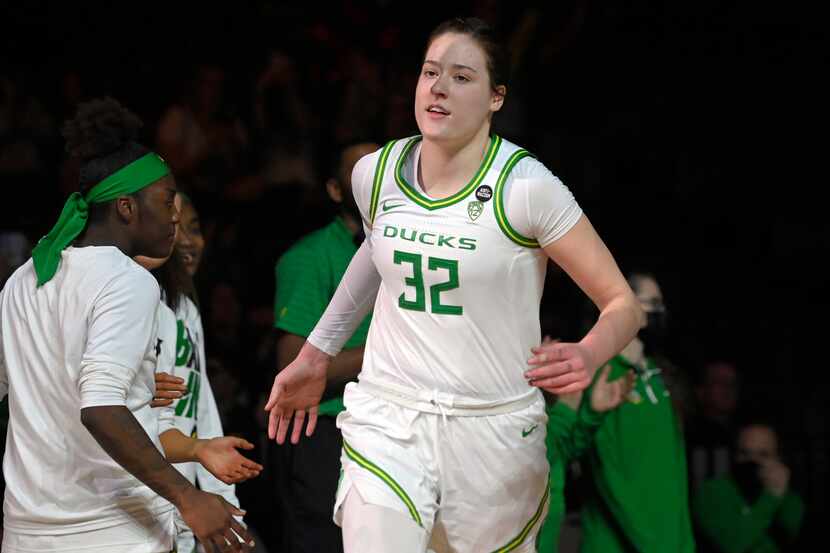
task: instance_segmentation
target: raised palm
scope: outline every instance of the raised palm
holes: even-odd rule
[[[623,377],[610,382],[608,380],[611,369],[611,365],[606,365],[592,388],[591,397],[591,406],[594,411],[599,412],[609,411],[619,406],[630,392],[634,384],[635,375],[630,371]]]

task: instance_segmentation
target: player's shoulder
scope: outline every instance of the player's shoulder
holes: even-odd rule
[[[375,170],[381,157],[385,155],[387,148],[385,145],[370,153],[366,154],[355,163],[352,173],[352,185],[361,184],[372,181]]]
[[[353,187],[355,177],[362,177],[359,182],[372,182],[376,171],[381,167],[387,166],[391,162],[393,164],[398,157],[406,148],[421,139],[420,135],[415,135],[407,137],[395,139],[389,141],[375,151],[365,155],[355,164],[353,171]]]
[[[152,274],[129,257],[125,255],[116,248],[107,248],[107,251],[93,252],[99,264],[95,267],[102,269],[101,280],[101,290],[111,293],[119,293],[128,294],[140,301],[160,302],[160,289],[157,281]]]
[[[2,288],[2,290],[12,290],[27,283],[31,283],[36,282],[37,276],[35,271],[33,259],[29,258],[26,262],[12,272],[12,274],[7,278],[6,282]]]
[[[520,159],[513,169],[511,176],[515,180],[540,181],[555,182],[559,180],[547,166],[536,158],[532,156],[527,156]]]

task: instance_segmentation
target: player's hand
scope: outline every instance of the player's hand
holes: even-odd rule
[[[295,444],[299,442],[304,422],[308,413],[308,421],[305,434],[310,437],[316,428],[318,405],[325,389],[327,370],[331,357],[306,342],[296,359],[279,372],[275,378],[269,399],[264,409],[269,412],[268,437],[274,439],[280,444],[284,443],[289,427],[293,423],[291,442]]]
[[[590,399],[592,409],[596,412],[603,412],[612,410],[622,403],[633,387],[635,380],[635,376],[633,371],[628,371],[624,377],[617,379],[612,382],[607,381],[611,370],[611,365],[606,365],[602,370],[592,389]]]
[[[199,440],[194,448],[194,455],[207,470],[217,478],[227,484],[234,484],[258,476],[263,469],[262,466],[244,457],[236,448],[250,450],[255,446],[242,438],[227,436],[204,440]]]
[[[790,472],[789,468],[778,460],[771,459],[760,463],[759,476],[766,490],[771,494],[777,497],[781,497],[786,494],[789,486]]]
[[[220,496],[204,492],[194,488],[188,491],[178,507],[181,515],[185,522],[207,551],[215,551],[239,553],[247,551],[254,546],[254,541],[243,525],[232,517],[237,516],[244,516],[245,512],[235,507],[226,501]]]
[[[184,379],[162,372],[157,372],[155,375],[155,395],[151,402],[151,407],[161,407],[171,405],[173,401],[184,396],[187,391],[187,387],[184,383]]]
[[[524,373],[531,385],[538,387],[557,395],[570,393],[584,390],[590,384],[595,368],[594,364],[586,348],[578,343],[567,343],[550,340],[531,349],[533,355],[527,362],[532,368]]]

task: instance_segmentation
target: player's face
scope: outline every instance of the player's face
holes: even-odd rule
[[[176,192],[176,183],[171,174],[144,188],[140,193],[138,213],[134,228],[136,247],[135,254],[151,258],[168,258],[172,251],[175,241],[176,228],[179,222],[179,212],[175,204]]]
[[[500,94],[493,90],[484,51],[473,38],[466,34],[446,33],[433,40],[427,51],[416,89],[415,106],[416,121],[421,132],[427,140],[461,144],[471,140],[484,127],[489,128],[490,115],[502,107],[504,89],[500,88]]]
[[[140,255],[135,256],[134,260],[143,267],[148,270],[153,270],[165,264],[171,256],[173,252],[172,246],[169,253],[164,257],[159,258]],[[181,196],[177,194],[174,199],[174,205],[177,211],[181,214],[182,208],[182,203]],[[174,244],[175,244],[180,233],[181,223],[176,228],[174,235]]]
[[[182,261],[189,275],[194,276],[198,270],[205,245],[205,242],[200,223],[199,216],[191,202],[185,202],[181,212],[181,219],[176,243],[182,256]]]

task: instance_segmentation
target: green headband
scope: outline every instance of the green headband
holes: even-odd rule
[[[58,221],[49,233],[41,239],[33,250],[32,255],[39,287],[49,281],[57,272],[63,250],[71,244],[84,229],[87,223],[89,204],[108,202],[122,196],[134,193],[170,174],[169,168],[159,155],[151,152],[118,170],[93,187],[85,196],[78,192],[71,194],[64,206]]]

